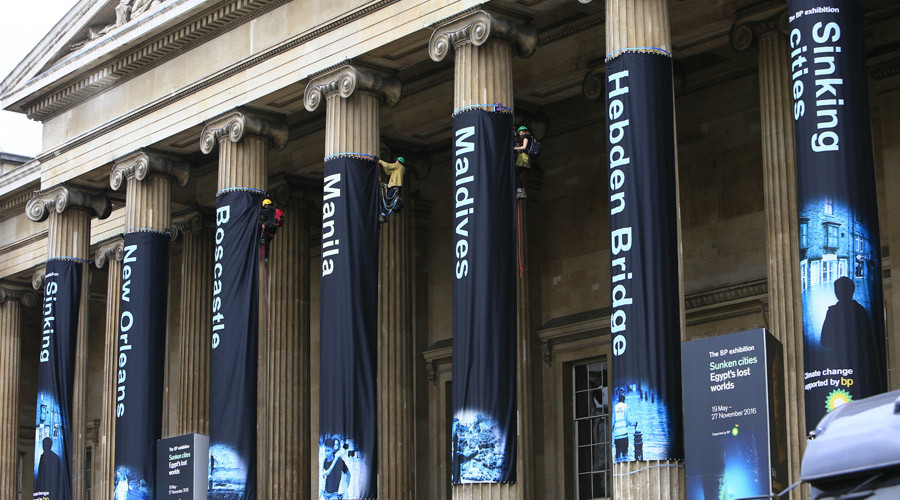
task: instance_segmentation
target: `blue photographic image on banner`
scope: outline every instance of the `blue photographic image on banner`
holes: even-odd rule
[[[115,472],[114,500],[152,500],[150,488],[150,484],[136,472],[126,467],[118,467]]]
[[[502,428],[496,420],[477,411],[462,411],[455,415],[452,426],[452,436],[451,451],[454,471],[459,470],[458,483],[498,482],[502,480],[504,471],[515,464],[507,464],[505,451],[507,437]]]
[[[771,487],[759,479],[767,475],[753,474],[764,469],[765,457],[760,457],[757,450],[766,448],[765,436],[757,429],[751,428],[742,429],[738,423],[730,429],[713,433],[717,439],[713,442],[716,448],[708,450],[704,458],[705,474],[689,477],[687,481],[688,498],[729,499],[767,494]]]
[[[671,433],[668,408],[656,391],[651,389],[645,384],[628,384],[614,388],[613,425],[614,457],[616,462],[641,460],[645,460],[645,456],[650,457],[666,456],[672,451],[666,444]]]
[[[209,469],[208,500],[236,500],[241,499],[246,487],[246,478],[248,473],[247,466],[242,460],[240,455],[233,448],[223,444],[212,444],[209,449]]]
[[[64,430],[66,426],[63,415],[57,402],[51,394],[41,391],[38,396],[38,400],[35,437],[35,456],[38,458],[34,461],[35,495],[42,494],[50,498],[57,498],[58,493],[57,482],[63,468],[62,463],[64,455]]]
[[[355,499],[367,497],[369,486],[371,470],[369,459],[353,440],[339,434],[334,434],[319,438],[319,498],[324,500]]]

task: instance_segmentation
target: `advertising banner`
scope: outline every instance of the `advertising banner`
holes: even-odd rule
[[[84,262],[68,259],[51,259],[47,261],[42,309],[42,320],[38,375],[38,394],[36,407],[33,500],[68,500],[72,498],[71,483],[71,422],[77,330]]]
[[[763,328],[687,342],[682,345],[685,435],[685,463],[688,500],[758,497],[780,492],[788,486],[786,418],[784,392],[784,362],[781,344]]]
[[[155,445],[161,435],[166,336],[170,238],[168,234],[152,231],[125,233],[123,246],[122,283],[120,294],[120,307],[116,380],[115,493],[117,500],[150,500],[154,499],[155,457]]]
[[[374,160],[343,156],[330,158],[325,162],[322,219],[320,346],[320,404],[318,476],[319,499],[373,499],[377,497],[376,466],[377,409],[376,405],[378,268],[378,210],[376,164]]]
[[[612,413],[615,462],[683,459],[679,346],[680,336],[673,102],[671,57],[656,54],[624,52],[607,62],[607,140],[610,208],[612,299],[611,327],[612,345]]]
[[[193,433],[159,440],[157,444],[156,463],[156,493],[155,500],[206,500],[208,487],[207,460],[209,456],[209,436]]]
[[[263,193],[257,190],[234,189],[220,191],[217,196],[216,226],[213,276],[213,311],[210,400],[209,500],[256,500],[256,465],[257,407],[259,256],[258,249],[259,223]]]
[[[514,167],[513,160],[513,119],[511,113],[472,109],[454,115],[453,221],[454,241],[452,405],[451,478],[453,484],[470,483],[507,483],[516,481],[516,388],[516,268],[517,264]]]
[[[844,403],[886,391],[886,370],[880,244],[861,11],[857,0],[790,0],[789,5],[789,43],[796,145],[801,291],[803,315],[805,406],[807,431],[812,430],[827,412]]]

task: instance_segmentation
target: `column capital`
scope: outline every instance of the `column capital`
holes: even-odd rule
[[[788,13],[786,7],[773,15],[763,19],[754,19],[736,20],[732,26],[729,38],[730,44],[735,51],[744,51],[750,48],[762,37],[768,34],[780,33],[786,35],[788,32]]]
[[[124,257],[124,238],[121,236],[116,236],[100,245],[100,246],[95,253],[94,262],[97,268],[102,268],[106,265],[107,261],[113,260],[118,261],[122,261]]]
[[[153,154],[143,150],[139,150],[116,160],[110,174],[110,185],[113,190],[119,190],[126,178],[141,181],[151,174],[156,174],[174,178],[179,187],[184,187],[187,183],[190,176],[188,163],[172,157]]]
[[[0,304],[13,301],[20,302],[23,306],[30,307],[36,306],[38,302],[37,295],[34,291],[19,287],[0,284]]]
[[[378,72],[359,67],[351,62],[345,62],[332,69],[326,71],[322,74],[311,79],[306,88],[304,95],[304,105],[306,110],[311,112],[316,110],[320,104],[327,96],[337,93],[342,98],[347,98],[357,91],[367,91],[379,94],[384,97],[385,104],[392,108],[398,103],[401,93],[401,84],[396,78],[384,76]]]
[[[32,288],[35,290],[42,290],[43,288],[46,272],[46,265],[39,266],[41,267],[36,268],[32,276]]]
[[[169,230],[173,241],[182,235],[187,234],[198,234],[204,231],[212,228],[211,220],[196,208],[191,210],[178,214],[172,218],[172,226]]]
[[[280,150],[285,146],[288,136],[288,128],[284,123],[249,114],[241,110],[235,110],[224,114],[207,122],[201,133],[201,150],[204,154],[208,154],[214,149],[221,138],[226,138],[232,142],[236,143],[241,141],[245,135],[255,135],[264,137],[270,140],[273,147]]]
[[[515,47],[519,56],[525,58],[533,54],[537,46],[537,38],[536,29],[531,25],[518,25],[510,21],[496,17],[486,10],[476,9],[438,26],[432,34],[429,43],[429,55],[433,61],[440,62],[449,53],[451,46],[456,47],[466,44],[481,46],[492,38],[502,39],[512,43]]]
[[[51,210],[55,210],[58,214],[62,214],[69,207],[87,210],[91,215],[103,220],[111,214],[111,202],[103,193],[83,188],[61,184],[50,188],[36,192],[35,196],[26,203],[26,214],[31,221],[42,222],[48,218]]]

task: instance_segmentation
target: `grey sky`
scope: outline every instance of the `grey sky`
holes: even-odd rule
[[[4,48],[0,52],[0,80],[4,79],[28,53],[77,2],[77,0],[59,0],[15,1],[5,0],[0,3],[0,30],[6,42]],[[0,111],[0,150],[10,153],[33,156],[41,152],[41,128],[39,122],[29,120],[23,114]]]

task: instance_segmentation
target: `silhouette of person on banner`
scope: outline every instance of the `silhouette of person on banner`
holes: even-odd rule
[[[50,437],[45,437],[42,442],[43,450],[39,462],[37,479],[36,480],[35,491],[40,491],[49,493],[49,498],[54,499],[61,495],[63,490],[60,484],[62,480],[62,470],[60,457],[56,453],[52,451],[53,441]]]
[[[825,349],[845,349],[857,344],[868,345],[869,340],[873,338],[872,326],[867,312],[863,306],[853,299],[855,288],[853,281],[847,277],[841,277],[834,281],[834,292],[838,302],[828,308],[825,319],[822,326],[820,344]]]
[[[325,440],[326,453],[326,457],[322,467],[323,472],[322,476],[325,481],[323,496],[326,500],[336,499],[335,500],[343,499],[344,495],[340,491],[342,479],[345,473],[349,484],[350,472],[342,456],[336,456],[336,452],[339,448],[339,442],[331,437]]]

